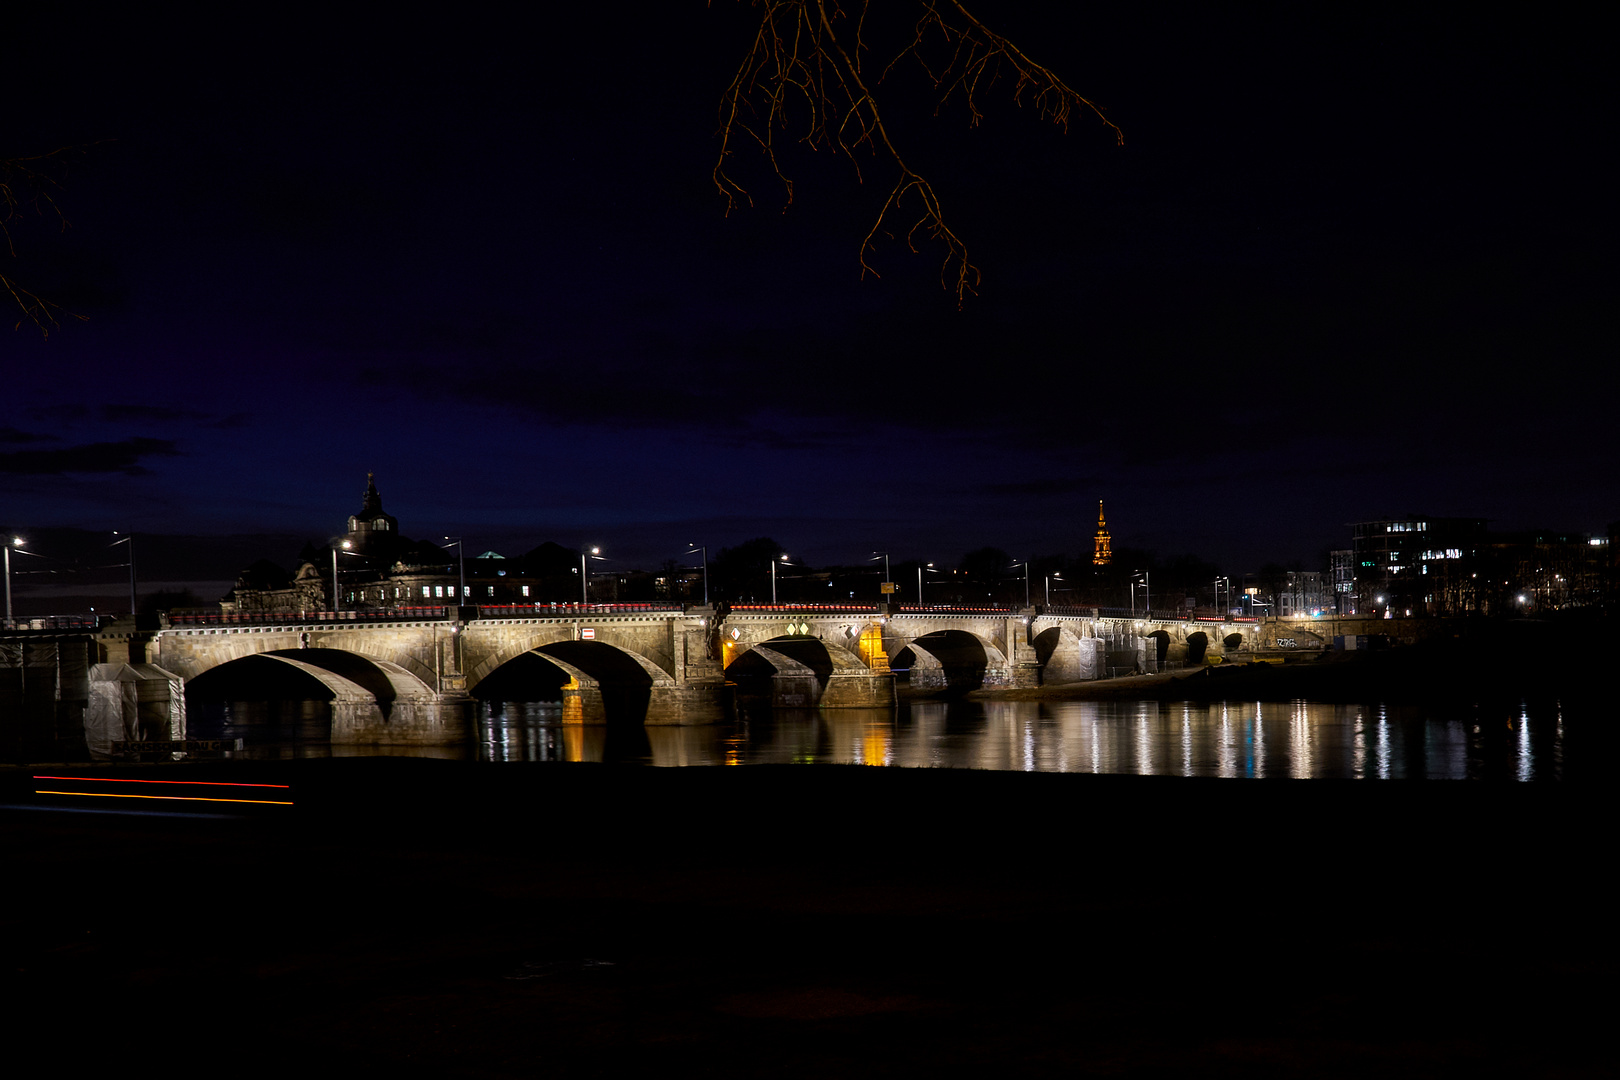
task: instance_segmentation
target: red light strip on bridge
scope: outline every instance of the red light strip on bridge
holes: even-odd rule
[[[103,783],[178,784],[192,786],[222,786],[290,789],[290,785],[278,784],[223,782],[167,780],[156,780],[94,777],[58,776],[34,775],[34,780],[51,779]]]
[[[200,801],[218,803],[241,803],[290,806],[294,804],[290,801],[240,799],[134,794],[44,790],[36,789],[35,794],[69,795],[76,796],[150,799],[169,801]]]

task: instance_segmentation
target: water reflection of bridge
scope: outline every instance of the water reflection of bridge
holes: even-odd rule
[[[0,666],[14,669],[18,686],[38,685],[49,667],[57,701],[79,706],[89,728],[160,736],[182,730],[184,696],[249,698],[298,693],[330,700],[335,743],[447,743],[467,737],[467,704],[474,698],[514,698],[513,687],[562,700],[562,723],[587,725],[619,717],[653,726],[706,724],[722,717],[731,694],[750,707],[852,709],[892,707],[898,678],[915,692],[948,694],[981,687],[1017,687],[1080,681],[1201,659],[1206,651],[1253,648],[1258,625],[1144,613],[1124,616],[1094,609],[770,605],[706,608],[646,605],[577,605],[513,608],[431,608],[403,611],[176,617],[145,627],[125,618],[88,627],[40,626],[0,633]]]

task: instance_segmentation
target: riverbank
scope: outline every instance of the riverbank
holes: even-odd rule
[[[55,1047],[78,1063],[148,1052],[170,1064],[214,1064],[255,1073],[316,1066],[455,1076],[560,1075],[662,1071],[718,1076],[890,1076],[901,1073],[1315,1076],[1424,1075],[1468,1069],[1591,1076],[1607,1043],[1603,1001],[1588,994],[1612,958],[1596,843],[1608,819],[1598,793],[1571,785],[1222,781],[822,766],[682,769],[338,759],[87,770],[131,779],[289,783],[293,808],[248,818],[114,816],[5,809],[0,826],[13,886],[0,904],[13,954],[3,974],[29,1047]],[[0,780],[12,808],[34,801],[32,771],[8,770]]]
[[[1331,702],[1466,700],[1493,701],[1544,695],[1586,700],[1613,694],[1608,667],[1568,662],[1565,652],[1519,648],[1491,651],[1469,642],[1442,640],[1379,651],[1301,653],[1266,662],[1216,665],[1194,669],[1028,688],[983,689],[967,693],[968,699],[1027,701],[1122,700],[1197,701],[1284,701],[1302,699]]]

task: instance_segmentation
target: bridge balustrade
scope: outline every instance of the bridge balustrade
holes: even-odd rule
[[[44,630],[66,630],[95,629],[98,625],[98,616],[47,616],[0,619],[0,628],[9,631]]]
[[[170,615],[168,619],[170,626],[221,625],[256,625],[327,621],[358,622],[418,621],[449,618],[453,609],[442,606],[431,606],[380,610],[365,610],[330,612],[296,612]]]
[[[847,603],[849,604],[736,604],[731,607],[732,612],[791,612],[817,614],[880,614],[887,610],[899,613],[978,614],[1010,614],[1020,609],[1007,606],[970,606],[899,604],[892,605]]]
[[[881,610],[881,605],[852,603],[834,604],[749,604],[732,604],[731,612],[789,612],[843,614],[875,614]]]
[[[657,612],[677,612],[683,610],[684,605],[678,602],[666,601],[660,602],[596,603],[544,603],[501,605],[479,605],[478,610],[480,618],[530,618],[553,615],[600,614],[631,614]]]

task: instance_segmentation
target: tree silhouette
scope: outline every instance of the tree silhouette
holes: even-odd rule
[[[6,255],[13,261],[19,260],[18,235],[27,225],[53,226],[59,233],[66,230],[70,223],[56,197],[62,188],[60,174],[68,159],[79,148],[65,147],[43,154],[0,159],[0,238],[4,243]],[[33,324],[45,337],[59,325],[63,317],[85,322],[87,317],[69,311],[38,294],[11,275],[0,270],[0,288],[21,313],[13,329],[19,329],[25,322]]]
[[[880,276],[868,260],[880,237],[902,231],[912,252],[918,251],[918,236],[942,244],[941,283],[954,292],[959,307],[978,287],[982,274],[969,258],[966,242],[948,224],[933,184],[908,163],[878,92],[899,66],[916,66],[932,88],[936,115],[953,98],[965,106],[971,127],[982,121],[981,100],[1000,82],[1016,104],[1033,104],[1041,117],[1066,130],[1074,112],[1091,113],[1123,141],[1122,133],[1098,107],[1006,39],[987,28],[955,0],[917,0],[918,18],[879,58],[880,66],[868,62],[869,3],[863,0],[847,12],[833,0],[752,0],[759,24],[720,104],[721,147],[712,177],[730,212],[740,204],[753,205],[752,196],[731,171],[734,143],[753,141],[783,186],[787,204],[793,202],[794,186],[782,159],[785,142],[848,157],[860,182],[865,180],[858,151],[890,178],[887,194],[859,247],[860,272]]]

